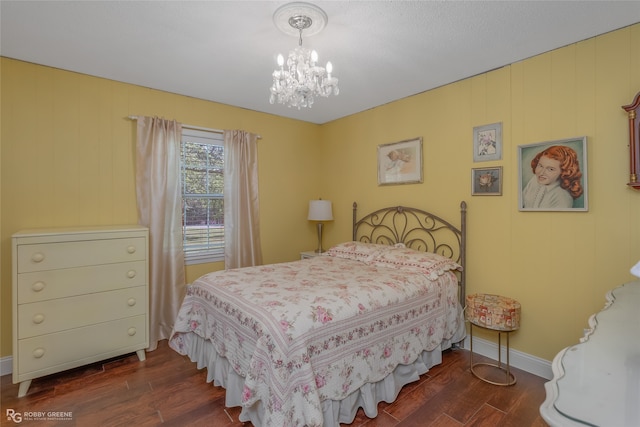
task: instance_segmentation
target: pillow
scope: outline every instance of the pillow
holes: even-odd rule
[[[388,246],[379,244],[367,243],[356,241],[351,241],[338,244],[329,249],[326,253],[326,255],[334,257],[355,260],[363,262],[368,262],[379,252]]]
[[[445,272],[452,270],[462,270],[462,267],[451,259],[435,253],[418,251],[410,248],[387,246],[375,254],[368,262],[372,265],[410,271],[416,271],[427,275],[430,279],[434,280]]]

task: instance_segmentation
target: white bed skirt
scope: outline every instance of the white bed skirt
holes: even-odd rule
[[[389,403],[395,401],[402,387],[408,383],[416,381],[432,367],[442,362],[442,351],[451,347],[451,341],[446,341],[432,351],[424,351],[412,365],[400,365],[389,375],[380,381],[373,383],[364,384],[361,388],[340,401],[326,400],[322,403],[324,427],[339,427],[340,423],[351,424],[355,418],[358,410],[361,406],[368,417],[373,418],[377,416],[377,406],[379,402],[384,401]],[[196,363],[198,369],[207,368],[207,382],[211,382],[226,389],[226,398],[225,403],[226,407],[242,406],[242,395],[244,378],[236,373],[231,367],[227,359],[218,355],[210,341],[190,332],[183,337],[188,357]],[[264,410],[259,402],[251,407],[243,407],[239,417],[242,422],[250,421],[255,427],[259,427],[263,425],[262,419]]]

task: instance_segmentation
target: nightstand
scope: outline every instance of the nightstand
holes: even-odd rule
[[[319,253],[315,251],[306,251],[300,253],[301,259],[309,259],[318,256],[322,255],[326,252],[320,253]]]
[[[467,318],[469,322],[470,362],[470,370],[473,375],[482,380],[493,385],[508,386],[516,384],[516,377],[511,371],[509,357],[509,334],[520,328],[521,306],[518,301],[500,295],[484,294],[466,295],[466,304]],[[473,364],[473,326],[498,331],[498,365],[494,364],[481,362]],[[504,381],[489,379],[486,370],[481,373],[477,370],[479,366],[486,366],[497,369],[505,373]],[[501,334],[506,333],[506,365],[502,365]]]

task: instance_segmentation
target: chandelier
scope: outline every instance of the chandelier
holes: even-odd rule
[[[273,83],[270,90],[270,104],[277,103],[300,109],[304,107],[311,108],[318,96],[326,97],[339,94],[338,79],[332,76],[332,62],[326,62],[326,68],[318,65],[318,55],[316,51],[302,47],[302,38],[303,30],[308,30],[314,34],[318,32],[323,28],[327,21],[326,14],[319,8],[311,4],[297,2],[282,6],[274,14],[274,21],[281,30],[288,34],[297,34],[299,38],[299,46],[290,51],[285,62],[284,56],[278,53],[277,60],[278,68],[273,73]]]

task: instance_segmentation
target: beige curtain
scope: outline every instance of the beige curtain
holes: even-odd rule
[[[249,266],[262,265],[262,258],[259,224],[259,208],[258,185],[257,135],[238,130],[224,131],[224,210],[225,232],[225,269]]]
[[[169,338],[186,286],[182,240],[182,227],[180,177],[180,153],[182,125],[178,122],[148,117],[139,117],[137,121],[136,182],[139,223],[149,228],[150,292],[150,350],[156,350],[158,341]]]

